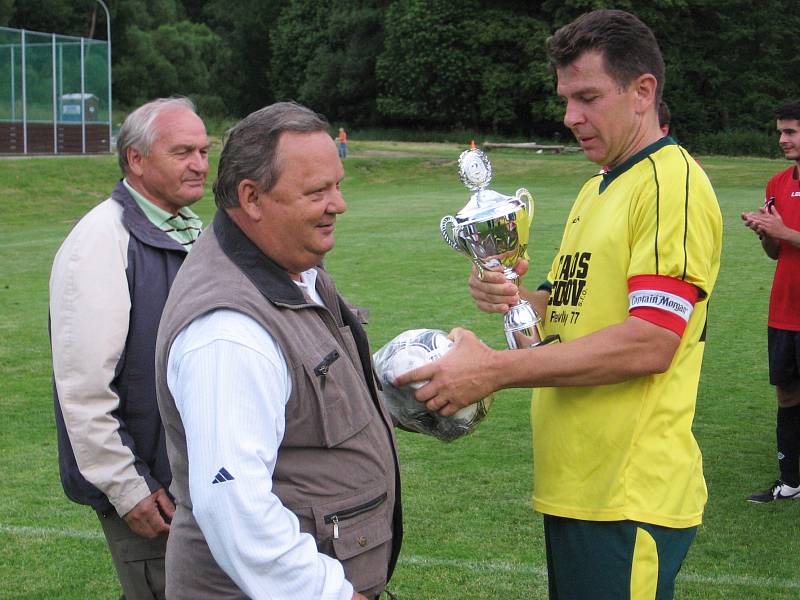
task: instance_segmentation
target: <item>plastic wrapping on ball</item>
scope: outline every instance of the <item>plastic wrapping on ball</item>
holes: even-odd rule
[[[432,436],[440,440],[447,442],[457,439],[474,431],[478,425],[486,416],[492,400],[491,396],[460,410],[452,416],[446,417],[427,410],[424,404],[415,399],[414,393],[423,383],[397,387],[393,383],[396,377],[408,371],[439,359],[450,349],[453,344],[444,331],[432,329],[416,329],[403,332],[385,345],[373,355],[374,366],[382,389],[381,395],[396,425],[403,429]]]

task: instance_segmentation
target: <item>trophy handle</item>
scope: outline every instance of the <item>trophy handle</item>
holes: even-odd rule
[[[523,201],[526,205],[528,215],[529,223],[532,223],[534,214],[534,200],[532,196],[528,190],[524,188],[519,188],[516,193],[516,198]]]
[[[441,219],[440,225],[441,235],[447,244],[457,251],[462,252],[461,248],[458,244],[455,238],[455,231],[456,221],[453,216],[448,215]]]

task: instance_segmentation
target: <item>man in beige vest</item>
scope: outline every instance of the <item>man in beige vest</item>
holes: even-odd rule
[[[167,551],[167,593],[169,598],[372,599],[382,595],[396,563],[402,537],[399,474],[392,421],[377,397],[363,315],[346,305],[320,263],[333,246],[336,217],[347,209],[339,185],[345,173],[324,118],[295,103],[278,103],[254,112],[230,130],[222,152],[214,191],[218,212],[176,278],[160,324],[156,361],[159,406],[166,432],[176,506]]]

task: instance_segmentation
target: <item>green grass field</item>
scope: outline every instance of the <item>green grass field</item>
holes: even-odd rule
[[[118,177],[115,157],[0,160],[0,486],[0,598],[116,598],[120,592],[94,513],[65,499],[59,482],[51,392],[47,316],[49,268],[58,246],[77,219],[108,194]],[[700,157],[717,191],[725,222],[723,265],[710,307],[708,340],[695,423],[710,494],[705,519],[678,580],[677,599],[787,599],[800,597],[800,578],[794,558],[800,550],[796,532],[800,501],[756,506],[745,501],[746,495],[771,483],[776,475],[774,429],[776,400],[767,379],[766,314],[774,264],[764,256],[755,237],[740,223],[739,212],[759,205],[768,176],[787,166],[786,161]],[[450,444],[400,432],[406,540],[390,589],[401,599],[546,599],[546,579],[541,517],[531,511],[531,450],[528,390],[509,390],[499,393],[488,418],[474,434]],[[441,216],[459,211],[469,197],[455,170],[460,148],[454,145],[352,141],[344,186],[349,211],[338,220],[337,245],[326,262],[343,293],[353,302],[371,308],[370,336],[375,349],[405,328],[468,326],[494,347],[504,347],[501,318],[474,310],[465,288],[469,262],[444,244],[438,232]],[[541,279],[557,247],[564,219],[580,184],[596,169],[581,156],[542,155],[505,151],[490,154],[495,174],[492,188],[507,193],[526,186],[537,198],[531,241],[531,282]],[[215,209],[209,192],[196,209],[208,223]]]

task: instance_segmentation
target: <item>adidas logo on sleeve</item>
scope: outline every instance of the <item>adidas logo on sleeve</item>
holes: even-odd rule
[[[235,479],[223,466],[218,472],[214,478],[211,483],[213,484],[222,483],[227,481],[231,481]]]

